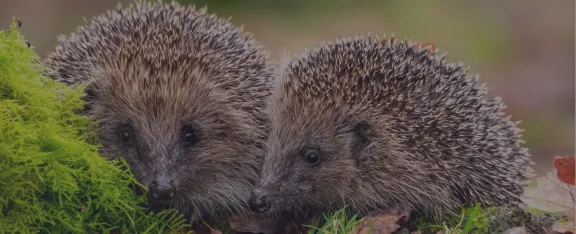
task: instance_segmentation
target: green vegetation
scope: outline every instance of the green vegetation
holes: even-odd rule
[[[183,217],[172,210],[154,214],[147,210],[145,197],[136,195],[135,188],[139,185],[129,171],[126,163],[119,161],[109,161],[97,154],[97,144],[91,143],[91,120],[74,112],[83,107],[81,87],[72,88],[56,83],[41,75],[41,68],[38,56],[27,45],[17,30],[0,30],[0,233],[106,233],[113,231],[120,233],[164,233],[167,229],[178,230],[186,226]]]
[[[327,215],[323,215],[324,219],[320,222],[316,222],[315,225],[306,226],[309,228],[308,234],[325,233],[352,233],[354,228],[364,220],[362,219],[358,219],[356,215],[349,216],[351,215],[346,211],[346,207],[343,208]]]
[[[445,233],[488,233],[488,216],[486,211],[482,209],[479,203],[473,207],[464,207],[462,208],[459,216],[448,216],[443,220],[440,221],[441,225],[437,224],[439,222],[430,222],[423,219],[420,219],[418,227],[420,232],[427,230],[433,231],[434,230],[441,230]]]
[[[417,231],[421,233],[437,233],[440,231],[446,234],[472,234],[503,233],[507,230],[517,227],[524,227],[530,232],[536,230],[546,230],[550,229],[553,223],[559,223],[570,222],[565,215],[560,213],[556,214],[540,212],[535,212],[535,209],[519,210],[502,207],[482,207],[479,203],[472,207],[467,206],[461,208],[459,214],[447,215],[439,220],[432,220],[422,217],[414,217],[410,218],[403,229],[398,233],[407,233],[407,227],[417,227]],[[308,234],[333,233],[354,233],[355,227],[368,225],[362,219],[351,215],[342,209],[324,216],[322,222],[318,222],[312,223],[309,227]],[[372,220],[376,220],[382,225],[394,225],[394,223],[387,223],[392,221],[389,216],[384,215],[372,217]],[[382,226],[375,227],[373,223],[369,228],[368,233],[375,232]]]
[[[467,233],[489,233],[489,218],[490,209],[482,209],[479,203],[475,207],[463,207],[461,210],[460,215],[450,216],[446,216],[444,219],[436,221],[430,221],[420,217],[417,222],[418,230],[421,233],[427,230],[434,232],[434,233],[440,230],[444,233],[464,234]],[[324,214],[322,221],[307,226],[309,229],[308,234],[331,233],[353,233],[354,228],[364,221],[356,215],[352,215],[346,212],[346,208],[344,208],[328,214]],[[374,225],[373,223],[368,232],[369,234],[373,229]]]

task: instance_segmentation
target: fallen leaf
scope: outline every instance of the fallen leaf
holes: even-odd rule
[[[301,233],[300,227],[301,221],[297,220],[293,217],[289,217],[278,215],[274,216],[270,216],[270,215],[251,212],[242,216],[233,216],[228,218],[228,221],[232,229],[238,232],[263,233],[281,233],[285,234],[292,233]]]
[[[526,229],[523,227],[514,227],[516,228],[511,228],[505,231],[504,234],[527,234]]]
[[[553,172],[549,172],[546,176],[542,176],[537,178],[538,185],[535,187],[530,187],[526,188],[523,197],[525,203],[530,206],[542,210],[552,212],[564,212],[573,211],[575,203],[574,197],[575,187],[559,181],[555,175],[556,173],[554,168]]]
[[[570,167],[574,168],[574,158],[570,156],[566,157],[556,157],[554,161],[554,168],[544,176],[537,177],[537,187],[529,187],[525,189],[522,199],[525,204],[531,207],[550,212],[563,212],[567,217],[567,221],[563,222],[556,221],[552,228],[554,232],[565,233],[570,232],[574,234],[576,198],[575,200],[576,188],[573,183],[574,177],[571,178],[572,183],[568,183],[560,179],[569,177],[565,176],[562,176]],[[559,172],[558,168],[559,168],[563,171]]]
[[[575,160],[574,156],[568,156],[570,155],[563,157],[556,157],[554,160],[554,167],[557,171],[557,176],[559,180],[563,182],[571,185],[575,185]]]
[[[555,222],[552,227],[552,231],[553,231],[564,234],[565,233],[574,233],[574,222]]]
[[[263,219],[257,214],[250,214],[243,216],[233,216],[228,218],[228,221],[232,229],[239,232],[248,232],[257,233],[261,232],[266,233],[272,233],[278,231],[277,223],[273,220],[267,219]]]
[[[402,226],[401,224],[407,221],[407,217],[411,214],[407,211],[402,211],[398,210],[398,211],[387,212],[383,213],[378,213],[365,217],[361,223],[357,225],[354,229],[354,233],[361,234],[369,234],[367,233],[376,234],[388,234],[392,233]]]

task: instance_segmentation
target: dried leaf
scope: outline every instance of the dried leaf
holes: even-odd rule
[[[514,228],[513,228],[506,230],[504,234],[527,234],[526,229],[523,227],[516,227]]]
[[[228,221],[232,229],[238,232],[264,233],[274,233],[278,232],[282,230],[282,228],[288,228],[282,226],[282,220],[273,218],[273,217],[267,215],[256,213],[250,213],[243,216],[233,216],[228,218]]]
[[[526,205],[545,211],[552,212],[562,212],[567,216],[568,220],[565,222],[556,222],[553,226],[553,230],[557,232],[564,233],[569,232],[574,233],[576,198],[575,200],[576,186],[574,186],[574,176],[567,176],[566,172],[574,169],[574,158],[570,156],[567,157],[556,157],[554,161],[554,168],[545,176],[541,176],[537,178],[537,186],[526,188],[522,199]],[[570,178],[572,183],[568,183]]]
[[[554,160],[554,167],[557,171],[557,176],[559,180],[563,182],[571,185],[575,185],[575,160],[574,156],[567,156],[563,157],[556,157]]]
[[[538,177],[537,180],[538,186],[526,188],[523,197],[525,203],[530,206],[542,210],[552,212],[564,212],[573,211],[575,203],[574,196],[575,190],[575,186],[569,185],[558,180],[555,169],[544,176]]]
[[[552,229],[554,231],[560,233],[574,233],[575,231],[574,227],[574,223],[573,221],[571,222],[557,222],[553,224]]]
[[[363,221],[354,228],[354,233],[361,234],[369,234],[367,233],[376,234],[388,234],[392,233],[402,226],[399,225],[406,222],[410,212],[404,211],[398,211],[394,212],[379,213],[371,216],[365,217]]]

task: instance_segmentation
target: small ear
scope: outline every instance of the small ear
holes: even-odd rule
[[[353,154],[357,154],[364,149],[370,144],[370,133],[371,127],[368,123],[364,121],[360,121],[355,123],[352,128],[353,139],[352,146],[352,152]]]

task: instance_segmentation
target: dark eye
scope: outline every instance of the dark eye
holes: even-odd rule
[[[131,136],[129,132],[127,131],[123,131],[121,134],[122,141],[127,142],[129,142],[131,140]]]
[[[132,129],[128,126],[123,126],[120,128],[119,135],[119,136],[122,141],[123,142],[127,144],[131,143],[131,142],[133,139],[133,133]]]
[[[182,140],[183,144],[187,147],[190,147],[194,145],[199,141],[198,136],[194,128],[190,126],[184,126],[182,130]]]
[[[307,152],[305,156],[305,159],[307,163],[314,165],[318,163],[320,159],[320,155],[317,152],[313,151],[309,151],[311,152]]]

